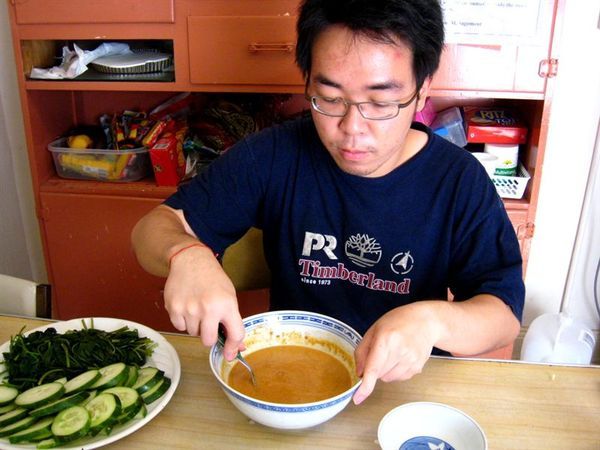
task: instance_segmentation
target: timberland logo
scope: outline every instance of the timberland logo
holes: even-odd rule
[[[372,267],[380,261],[382,254],[381,245],[374,239],[365,234],[356,234],[348,239],[345,244],[345,252],[347,256],[352,262],[361,267]]]
[[[395,294],[409,294],[410,290],[411,278],[405,278],[401,281],[379,279],[374,272],[363,273],[347,268],[344,264],[339,262],[333,266],[321,265],[320,261],[304,259],[299,259],[300,275],[300,281],[306,284],[316,284],[322,286],[331,285],[331,280],[339,280],[372,290],[377,291],[383,291]]]

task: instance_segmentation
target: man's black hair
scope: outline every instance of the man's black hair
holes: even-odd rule
[[[391,43],[397,42],[398,39],[410,48],[413,54],[413,71],[419,88],[427,77],[432,76],[437,69],[443,47],[444,35],[442,11],[438,0],[302,0],[297,27],[296,62],[307,80],[311,70],[312,48],[318,35],[331,25],[339,24],[358,34],[378,42]]]

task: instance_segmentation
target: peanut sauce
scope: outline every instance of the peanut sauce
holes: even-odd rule
[[[229,385],[237,391],[256,399],[269,402],[290,404],[307,403],[319,401],[339,395],[351,387],[351,375],[345,365],[333,356],[323,351],[303,346],[293,345],[279,345],[258,350],[244,356],[255,372],[257,386],[253,385],[248,371],[238,362],[232,368],[227,381]]]

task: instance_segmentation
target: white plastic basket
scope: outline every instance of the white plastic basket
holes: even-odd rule
[[[517,169],[517,176],[500,176],[496,175],[490,176],[500,197],[504,198],[519,199],[523,197],[527,184],[530,179],[530,175],[522,164],[520,162]]]

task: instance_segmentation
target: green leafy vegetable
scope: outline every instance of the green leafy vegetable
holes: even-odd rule
[[[9,352],[3,352],[4,361],[8,374],[8,383],[22,390],[32,387],[38,384],[50,382],[64,377],[71,378],[90,369],[103,367],[113,363],[120,362],[130,365],[143,366],[146,362],[147,357],[151,356],[157,344],[148,338],[140,337],[137,330],[130,329],[126,326],[113,331],[106,331],[87,327],[84,322],[84,328],[80,330],[70,330],[62,334],[52,328],[23,335],[23,330],[11,338]]]

